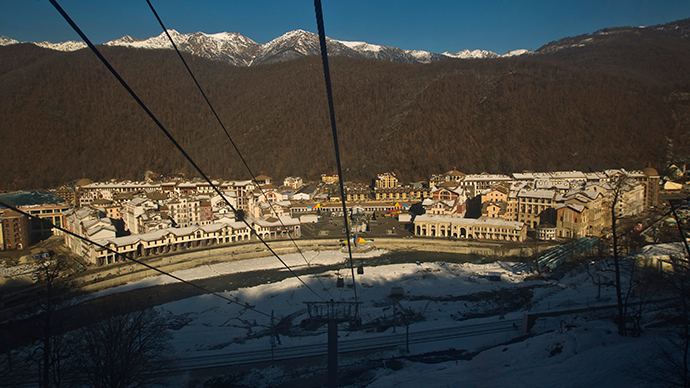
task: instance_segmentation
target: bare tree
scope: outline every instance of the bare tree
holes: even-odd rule
[[[690,284],[689,269],[686,261],[683,259],[672,263],[673,270],[666,271],[658,274],[661,281],[659,286],[664,288],[664,291],[673,295],[673,300],[660,316],[666,324],[660,328],[660,339],[654,351],[644,361],[635,365],[633,371],[637,377],[645,381],[653,382],[668,387],[677,387],[690,388]]]
[[[69,357],[69,344],[64,342],[62,334],[69,309],[68,295],[69,287],[64,278],[69,267],[66,256],[54,255],[49,259],[41,262],[39,269],[33,274],[37,279],[37,292],[35,296],[35,303],[27,303],[28,314],[36,314],[30,326],[31,336],[37,339],[38,343],[27,355],[27,361],[35,367],[31,368],[38,373],[39,386],[43,388],[60,387],[63,379],[65,370],[64,365],[65,359]]]
[[[616,321],[619,335],[626,336],[625,325],[625,317],[621,281],[621,274],[619,254],[619,234],[617,230],[617,219],[618,221],[617,207],[621,199],[622,192],[627,178],[623,173],[616,176],[612,184],[612,199],[610,209],[612,236],[613,260],[614,264],[615,278],[614,285],[616,290],[617,308],[617,316]]]
[[[143,387],[155,381],[155,374],[165,363],[169,362],[168,355],[171,350],[169,344],[170,336],[166,318],[154,309],[149,309],[109,317],[95,324],[83,328],[74,333],[79,357],[75,362],[80,374],[80,379],[87,386],[98,388],[114,388]]]
[[[17,306],[16,315],[22,317],[12,322],[7,322],[6,327],[11,329],[11,334],[2,336],[6,352],[0,370],[3,379],[11,384],[24,384],[28,381],[35,381],[40,388],[60,387],[65,379],[66,369],[66,362],[69,357],[70,345],[62,336],[65,330],[71,305],[69,294],[70,289],[65,279],[68,267],[68,258],[58,254],[39,263],[38,269],[33,273],[36,281],[35,287],[25,293],[21,305]]]
[[[657,285],[663,292],[672,297],[672,301],[663,312],[662,318],[665,324],[661,334],[663,341],[659,344],[657,349],[642,367],[638,369],[646,375],[641,378],[671,387],[679,387],[690,388],[690,260],[690,248],[687,242],[685,231],[688,227],[686,220],[678,218],[673,201],[670,201],[673,214],[676,219],[679,235],[684,247],[684,254],[670,256],[665,269],[661,268],[655,279],[661,280]]]

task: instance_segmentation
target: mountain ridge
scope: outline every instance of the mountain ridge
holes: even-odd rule
[[[300,29],[288,32],[264,44],[258,43],[236,32],[205,33],[200,31],[182,34],[173,29],[168,29],[169,33],[180,50],[200,57],[223,61],[236,66],[252,66],[294,59],[301,56],[320,55],[320,48],[317,35]],[[690,32],[690,19],[684,19],[673,22],[647,27],[614,27],[572,37],[568,37],[547,43],[535,51],[516,49],[502,55],[491,51],[479,49],[472,50],[466,49],[454,53],[447,51],[439,54],[421,50],[407,50],[364,42],[351,42],[326,38],[329,54],[355,58],[364,58],[406,63],[429,63],[450,58],[463,59],[501,58],[537,54],[553,54],[563,49],[584,47],[594,44],[610,35],[644,29],[663,31],[687,39]],[[147,49],[173,49],[164,31],[160,35],[142,39],[138,39],[128,35],[121,38],[106,42],[102,45]],[[43,48],[60,51],[76,51],[87,47],[84,42],[69,41],[56,43],[44,42],[21,42],[3,35],[0,39],[0,46],[22,43],[31,43]]]
[[[226,62],[236,66],[248,66],[272,63],[278,61],[294,59],[301,56],[320,55],[320,47],[317,35],[300,29],[287,32],[265,44],[260,44],[236,32],[231,33],[225,32],[210,34],[199,32],[182,34],[170,28],[168,32],[180,50],[202,57]],[[406,63],[428,63],[449,58],[463,59],[494,58],[530,54],[529,50],[512,50],[507,54],[501,55],[485,50],[463,50],[453,53],[447,51],[441,54],[437,54],[421,50],[405,50],[390,46],[379,45],[363,42],[351,42],[326,38],[329,54],[357,58],[374,59]],[[164,32],[157,36],[144,39],[139,39],[126,35],[121,38],[104,43],[105,46],[119,46],[144,49],[173,49],[168,38]],[[58,43],[41,42],[37,43],[29,42],[41,47],[61,51],[75,51],[87,47],[84,42],[67,41]],[[0,45],[16,44],[21,42],[3,36],[0,40]]]

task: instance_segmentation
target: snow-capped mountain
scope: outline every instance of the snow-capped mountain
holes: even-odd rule
[[[18,41],[5,36],[0,36],[0,46],[4,46],[9,45],[21,43]]]
[[[57,43],[53,43],[45,41],[43,42],[33,43],[40,47],[60,51],[76,51],[87,47],[87,44],[85,42],[69,41]]]
[[[423,51],[403,50],[398,48],[371,44],[363,42],[352,42],[342,41],[326,38],[328,51],[330,55],[383,60],[396,62],[413,63],[426,63],[447,58],[443,56]],[[320,47],[318,35],[302,30],[295,30],[287,33],[263,45],[252,64],[262,64],[292,59],[302,56],[311,55],[320,55]]]
[[[182,34],[174,30],[167,30],[179,50],[206,58],[225,61],[237,66],[249,66],[256,55],[261,45],[252,40],[237,33],[230,33],[206,34],[201,32]],[[147,49],[173,49],[172,45],[164,32],[158,36],[149,38],[145,40],[138,40],[130,36],[126,36],[122,38],[105,43],[110,46],[120,46]]]
[[[64,51],[66,52],[79,50],[87,47],[86,43],[82,42],[70,41],[55,43],[45,41],[43,42],[30,42],[34,45],[48,49],[59,51]],[[14,39],[4,36],[0,36],[0,46],[6,46],[16,44],[25,43],[27,42],[20,42]]]
[[[289,60],[310,55],[321,55],[318,35],[302,30],[291,31],[265,44],[260,44],[238,33],[226,33],[208,34],[200,32],[182,34],[174,30],[167,30],[180,50],[205,58],[224,61],[237,66],[249,66]],[[487,50],[465,50],[454,53],[446,52],[441,55],[420,50],[404,50],[399,48],[360,42],[341,41],[327,38],[328,54],[357,58],[363,58],[408,63],[427,63],[449,58],[467,59],[472,58],[496,58],[502,56]],[[120,46],[144,49],[173,49],[165,33],[142,40],[127,36],[103,44],[110,46]],[[62,51],[74,51],[86,47],[86,43],[69,41],[61,43],[40,42],[35,44],[41,47]],[[13,39],[1,37],[0,45],[6,45],[20,43]],[[515,50],[503,56],[522,55],[532,52],[526,50]]]
[[[490,51],[477,49],[471,51],[467,49],[455,53],[445,52],[444,51],[443,55],[453,58],[467,59],[474,58],[495,58],[500,57],[500,55]]]

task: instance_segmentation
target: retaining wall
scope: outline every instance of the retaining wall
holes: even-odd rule
[[[462,240],[453,240],[418,238],[376,238],[372,244],[377,248],[394,251],[399,250],[434,251],[467,254],[474,254],[492,257],[527,257],[533,254],[534,246],[526,244],[503,244],[491,242],[481,242]],[[145,264],[169,273],[208,264],[270,256],[270,251],[259,241],[228,246],[217,246],[191,250],[187,252],[139,258]],[[100,271],[77,277],[71,281],[87,293],[124,284],[161,274],[155,270],[146,268],[140,264],[131,262],[102,267]],[[341,248],[340,239],[314,239],[312,240],[295,240],[301,251],[320,250],[333,250]],[[268,241],[269,246],[277,254],[285,254],[298,252],[293,242],[288,241]],[[539,251],[552,246],[539,246]]]

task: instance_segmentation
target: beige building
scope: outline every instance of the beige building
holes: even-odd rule
[[[517,221],[527,224],[529,228],[535,229],[540,223],[555,224],[555,214],[550,214],[553,210],[555,206],[556,195],[555,191],[545,190],[522,189],[517,194],[518,205],[517,212]]]
[[[430,181],[431,185],[435,185],[437,186],[445,182],[453,182],[459,185],[461,181],[465,179],[466,174],[459,171],[454,166],[453,170],[447,172],[442,174],[438,174],[432,175]]]
[[[479,219],[473,219],[439,215],[429,215],[425,214],[416,217],[414,221],[415,236],[432,237],[461,238],[470,239],[482,239],[502,241],[513,241],[520,242],[525,240],[527,229],[523,223],[491,218],[480,217]]]
[[[174,228],[159,230],[144,234],[100,239],[96,239],[96,242],[115,252],[135,258],[180,251],[192,248],[250,240],[252,231],[243,223],[239,222],[228,221],[208,225],[183,228]],[[99,266],[126,260],[112,252],[94,245],[88,244],[81,255],[90,262]]]
[[[642,169],[642,176],[638,175],[632,177],[644,186],[644,190],[645,206],[647,208],[654,207],[658,206],[659,202],[660,177],[658,172],[654,168],[649,167]]]
[[[296,190],[302,187],[303,185],[303,181],[301,177],[286,177],[284,180],[283,185],[287,187],[289,187]]]
[[[181,197],[172,200],[167,203],[170,218],[174,221],[176,226],[181,228],[195,225],[199,225],[200,219],[200,200],[194,197],[181,196]]]
[[[481,203],[490,202],[496,202],[494,203],[503,202],[507,202],[509,193],[509,188],[502,184],[494,186],[489,192],[482,194],[481,199]]]
[[[375,189],[373,193],[376,201],[408,201],[421,200],[430,197],[430,192],[428,188],[395,187],[397,188],[387,188]]]
[[[325,183],[330,184],[334,184],[339,182],[339,178],[338,174],[322,174],[321,177],[322,182]]]
[[[505,219],[511,221],[517,221],[518,217],[518,209],[519,201],[517,196],[517,192],[510,191],[507,201],[507,206],[506,210]]]
[[[507,219],[507,212],[508,204],[506,201],[494,202],[489,201],[482,203],[481,213],[483,217],[494,218],[498,218]]]
[[[375,189],[388,189],[395,188],[399,186],[399,181],[396,176],[394,172],[388,172],[378,175],[375,181]]]
[[[351,183],[349,182],[345,184],[346,198],[346,202],[363,202],[371,200],[370,195],[371,191],[369,187],[362,183]]]
[[[502,184],[509,186],[513,180],[512,178],[506,175],[498,174],[489,174],[485,173],[479,174],[471,174],[467,175],[459,173],[463,175],[455,175],[450,172],[445,174],[448,182],[453,182],[467,191],[469,197],[473,197],[483,190],[491,188],[497,185]],[[457,180],[452,178],[457,177]]]

